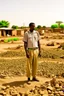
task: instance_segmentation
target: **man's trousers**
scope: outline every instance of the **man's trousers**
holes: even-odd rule
[[[39,52],[38,49],[34,49],[36,50],[28,50],[30,56],[31,57],[27,58],[27,77],[30,78],[31,74],[31,67],[32,69],[32,77],[36,77],[37,67],[37,65],[38,53]]]

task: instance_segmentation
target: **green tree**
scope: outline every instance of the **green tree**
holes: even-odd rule
[[[5,27],[7,28],[7,26],[8,28],[10,23],[8,21],[2,20],[0,22],[0,28]]]
[[[43,26],[43,28],[46,28],[46,26]]]
[[[16,25],[13,25],[12,27],[13,29],[17,29],[20,28]]]
[[[53,30],[54,33],[54,29],[57,28],[58,28],[58,24],[52,24],[51,27]]]
[[[41,27],[41,25],[38,25],[37,28],[40,29]]]
[[[62,29],[62,32],[64,32],[64,24],[60,24],[60,28]]]
[[[23,29],[27,28],[24,26],[19,27],[22,29]]]
[[[64,28],[64,24],[60,24],[60,28]]]
[[[52,29],[57,28],[58,28],[58,24],[52,24],[51,27]]]
[[[58,23],[58,28],[60,28],[60,24],[64,22],[60,21],[56,21],[57,25]]]

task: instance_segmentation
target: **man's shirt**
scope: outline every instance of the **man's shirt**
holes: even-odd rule
[[[38,32],[34,30],[33,32],[27,31],[26,33],[25,31],[24,38],[24,42],[27,42],[28,46],[28,48],[33,48],[37,47],[38,49],[38,41],[40,38],[39,32]]]

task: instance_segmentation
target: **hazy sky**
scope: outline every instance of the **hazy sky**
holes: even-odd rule
[[[31,22],[35,22],[37,26],[38,24],[39,26],[39,24],[43,26],[44,25],[49,26],[53,23],[55,23],[55,21],[59,20],[64,22],[64,0],[0,0],[0,20],[5,19],[3,20],[7,20],[12,24],[10,25],[15,25],[22,26],[24,22],[26,26],[27,25]]]

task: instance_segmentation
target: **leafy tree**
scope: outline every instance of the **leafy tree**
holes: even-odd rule
[[[52,24],[51,27],[53,30],[52,30],[54,33],[54,29],[57,28],[58,28],[58,24]]]
[[[61,24],[60,27],[61,28],[63,29],[64,28],[64,24]]]
[[[57,28],[58,28],[58,24],[52,24],[51,27],[52,29]]]
[[[27,28],[24,26],[19,27],[22,29]]]
[[[13,25],[12,28],[14,29],[18,29],[18,26],[17,25]]]
[[[43,28],[46,28],[46,26],[43,26]]]
[[[64,22],[60,21],[56,21],[57,25],[58,23],[58,28],[60,28],[60,24]]]
[[[63,33],[64,33],[64,24],[61,24],[60,27],[61,28]]]
[[[7,26],[8,28],[10,23],[7,21],[3,20],[1,21],[0,22],[0,28],[5,27],[7,28]]]
[[[41,25],[38,25],[37,28],[40,29],[41,27]]]

